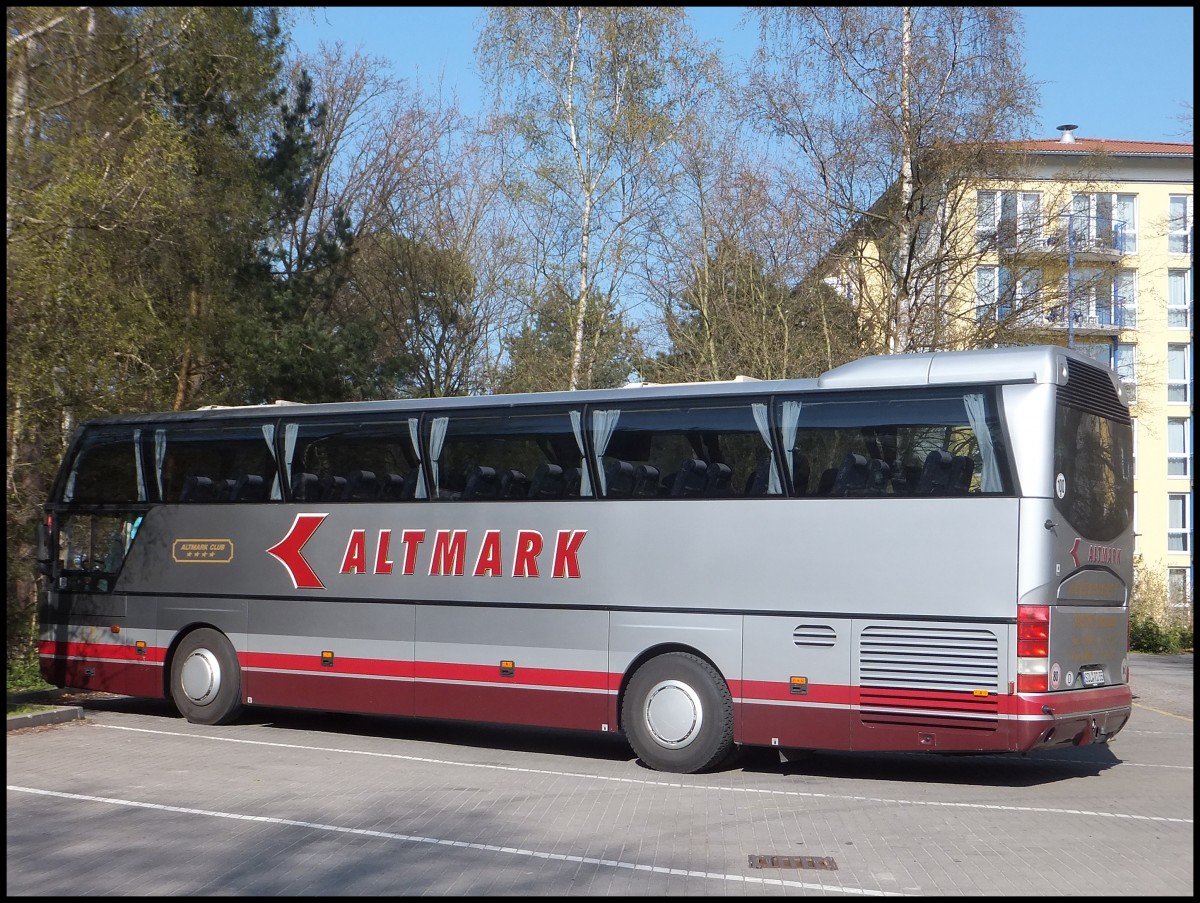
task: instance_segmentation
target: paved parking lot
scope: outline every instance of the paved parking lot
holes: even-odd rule
[[[1112,744],[1021,757],[822,754],[784,765],[767,751],[750,752],[732,769],[707,775],[667,775],[643,769],[621,739],[453,724],[251,709],[235,724],[218,728],[187,724],[162,704],[116,697],[87,700],[83,720],[7,732],[7,893],[11,895],[828,895],[1193,896],[1194,885],[1192,656],[1132,656],[1136,706],[1130,724]]]

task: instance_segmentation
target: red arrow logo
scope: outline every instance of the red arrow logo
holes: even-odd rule
[[[1070,554],[1074,562],[1076,568],[1080,567],[1080,563],[1077,552],[1081,542],[1080,538],[1075,538]]]
[[[296,588],[324,589],[324,586],[303,556],[301,551],[306,542],[310,539],[328,515],[323,514],[298,514],[292,526],[284,538],[267,552],[281,562],[287,570]]]

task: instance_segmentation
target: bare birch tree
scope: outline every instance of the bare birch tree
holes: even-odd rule
[[[1020,52],[1020,22],[1017,10],[995,7],[758,7],[763,44],[749,96],[751,112],[763,125],[793,142],[797,168],[805,173],[827,210],[828,245],[845,265],[831,278],[859,282],[857,286],[842,285],[863,322],[864,351],[888,353],[921,350],[977,340],[949,327],[953,290],[971,277],[974,242],[956,231],[973,222],[974,193],[966,188],[968,179],[1011,174],[1018,158],[999,152],[1003,143],[1025,134],[1037,92],[1024,73]]]
[[[508,186],[511,200],[526,212],[533,237],[545,254],[535,261],[547,297],[554,296],[556,286],[574,285],[573,341],[567,386],[569,390],[590,385],[589,324],[589,304],[602,297],[624,312],[621,294],[637,245],[633,236],[660,195],[653,174],[663,148],[676,137],[687,114],[685,85],[698,85],[705,61],[687,26],[682,7],[491,7],[477,50],[485,78],[495,88],[503,109],[496,125],[510,138],[518,173]]]

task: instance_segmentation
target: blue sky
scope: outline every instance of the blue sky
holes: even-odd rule
[[[1074,7],[1020,8],[1025,24],[1025,62],[1028,75],[1042,85],[1035,137],[1058,138],[1057,125],[1078,124],[1077,136],[1135,140],[1192,142],[1191,104],[1193,99],[1193,7]],[[446,91],[456,91],[465,112],[475,112],[481,90],[473,55],[481,7],[320,7],[310,10],[298,8],[292,34],[297,51],[314,52],[321,42],[341,41],[348,47],[388,60],[393,76],[419,83],[428,91],[441,79]],[[731,62],[739,62],[753,53],[756,37],[754,26],[741,24],[742,7],[688,8],[693,27],[702,39],[717,42]]]

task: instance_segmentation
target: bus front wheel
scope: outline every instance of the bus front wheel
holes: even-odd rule
[[[732,698],[728,686],[718,672],[704,660],[688,653],[675,652],[659,656],[642,665],[631,678],[624,699],[622,713],[623,730],[634,751],[644,763],[655,770],[679,773],[696,773],[716,767],[728,759],[734,751]]]
[[[234,719],[241,711],[241,674],[235,650],[227,638],[220,632],[207,628],[201,628],[187,635],[180,644],[172,660],[171,677],[171,696],[178,710],[189,722],[210,725],[224,724]]]

